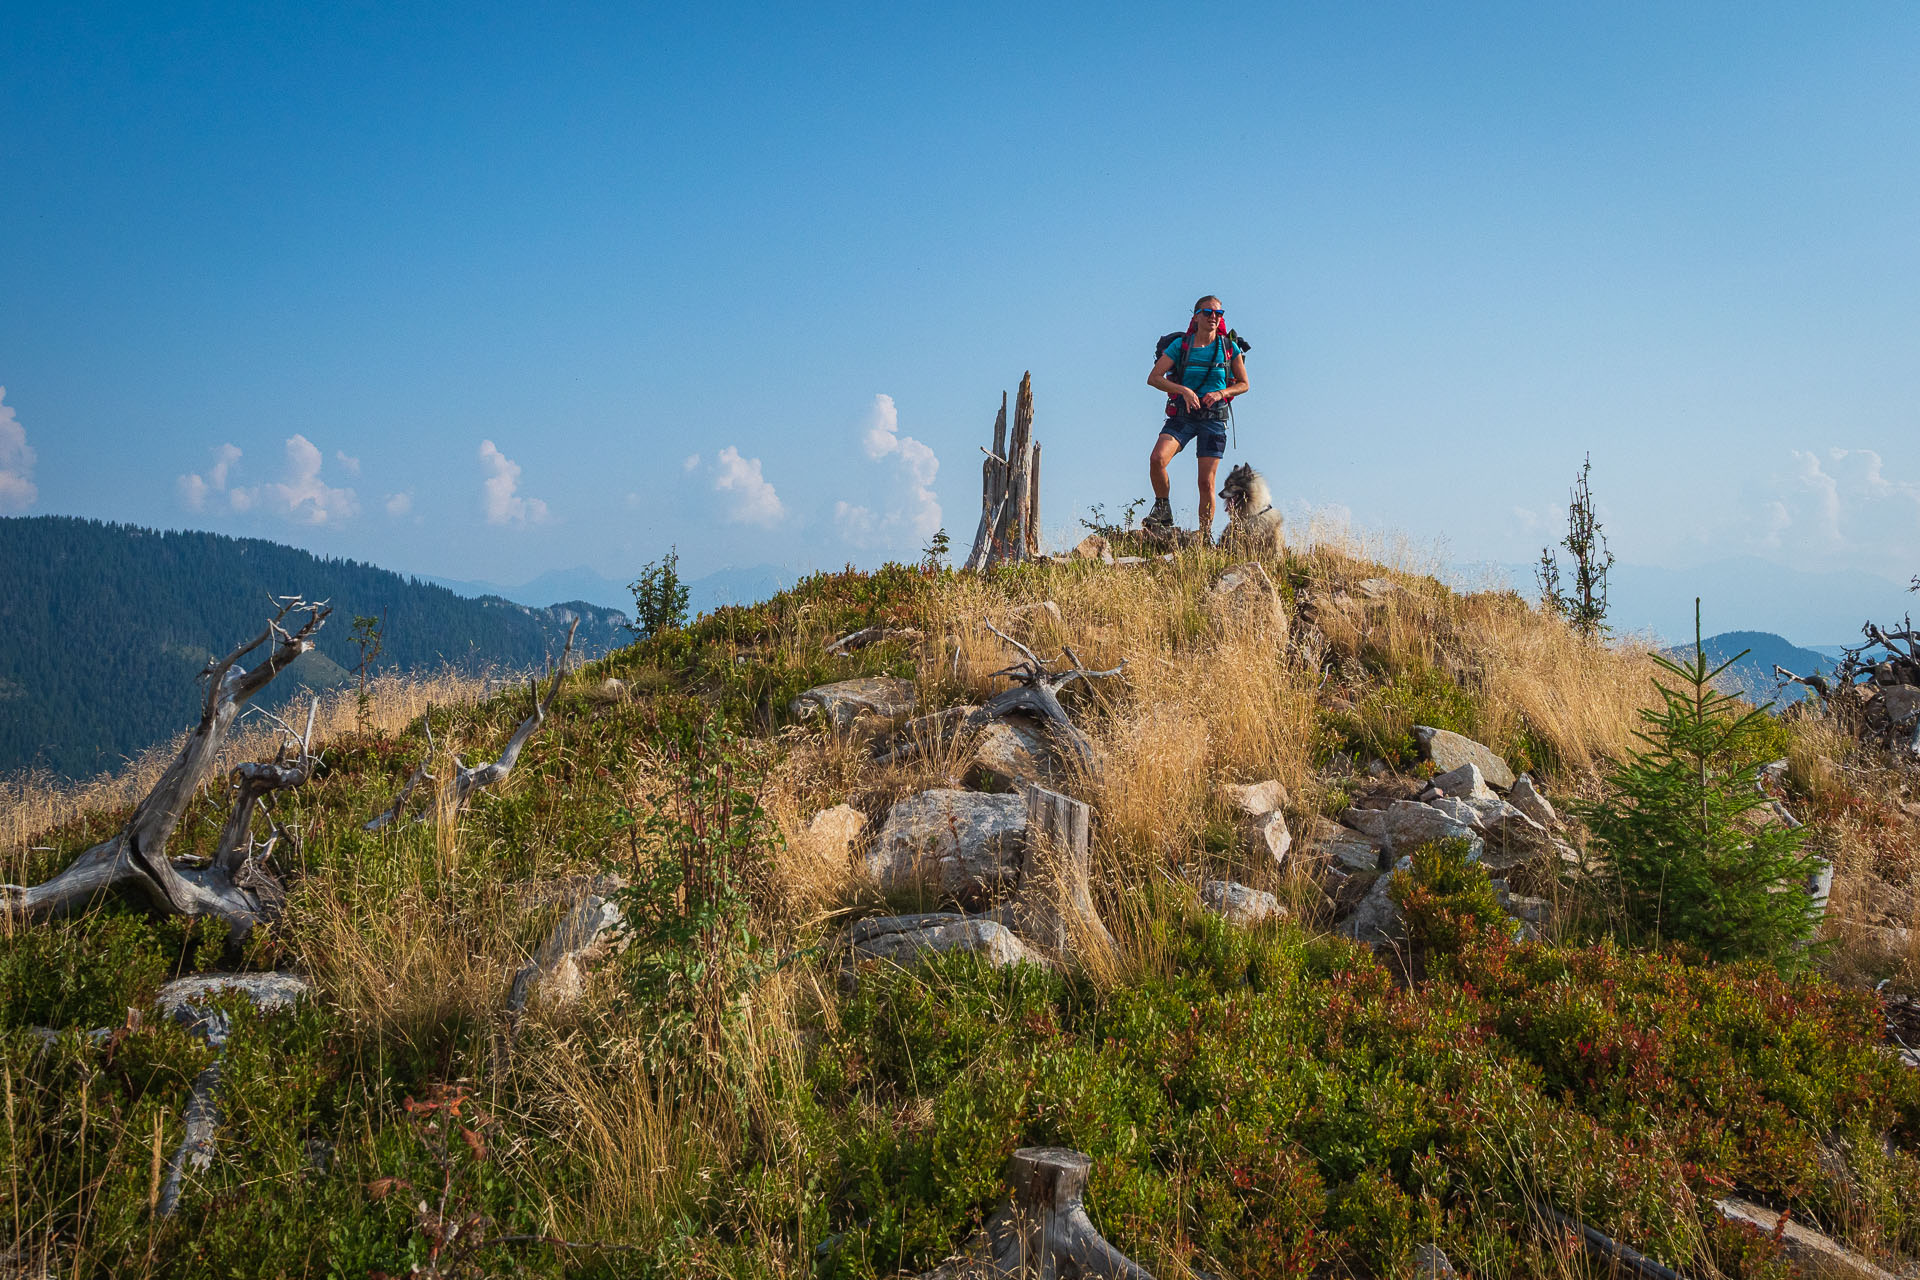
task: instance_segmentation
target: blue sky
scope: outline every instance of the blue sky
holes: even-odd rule
[[[1920,547],[1920,6],[1802,5],[575,7],[566,15],[518,6],[50,6],[10,13],[0,70],[0,514],[69,513],[265,536],[414,572],[512,582],[577,564],[622,578],[675,542],[690,573],[765,562],[798,568],[912,555],[938,524],[965,543],[978,516],[979,460],[1001,392],[1033,370],[1051,540],[1070,541],[1077,516],[1142,494],[1159,404],[1143,383],[1154,341],[1211,290],[1255,347],[1233,455],[1262,467],[1297,520],[1309,506],[1467,561],[1526,562],[1561,528],[1567,487],[1586,452],[1611,542],[1623,561],[1675,571],[1729,561],[1884,578],[1892,613]],[[1192,462],[1179,460],[1174,492],[1192,518]]]

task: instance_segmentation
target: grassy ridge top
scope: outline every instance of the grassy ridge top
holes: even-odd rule
[[[230,965],[213,930],[151,920],[119,904],[0,939],[10,1246],[63,1272],[364,1275],[430,1265],[441,1274],[880,1276],[931,1268],[995,1206],[1015,1146],[1059,1142],[1095,1155],[1090,1209],[1102,1232],[1158,1275],[1398,1275],[1430,1240],[1476,1276],[1588,1275],[1540,1213],[1553,1206],[1699,1275],[1779,1275],[1765,1243],[1716,1225],[1710,1197],[1736,1186],[1884,1256],[1920,1253],[1920,1083],[1886,1051],[1872,1000],[1843,986],[1863,974],[1913,983],[1912,961],[1849,945],[1867,899],[1912,870],[1912,826],[1898,787],[1812,721],[1781,728],[1794,794],[1839,868],[1829,972],[1800,979],[1623,950],[1558,927],[1534,944],[1467,923],[1410,970],[1329,934],[1329,904],[1304,855],[1279,869],[1240,852],[1216,782],[1279,779],[1296,832],[1346,805],[1368,760],[1416,772],[1415,723],[1467,732],[1563,794],[1596,794],[1599,762],[1625,752],[1652,692],[1644,653],[1591,646],[1511,595],[1456,595],[1432,580],[1324,546],[1265,565],[1290,611],[1290,639],[1222,620],[1206,593],[1226,558],[1208,551],[1124,569],[1081,563],[1022,566],[982,579],[901,569],[817,576],[761,605],[721,611],[582,669],[507,784],[455,822],[363,832],[426,749],[415,707],[393,710],[373,733],[335,732],[320,779],[289,796],[288,908],[237,960],[306,974],[318,997],[298,1013],[265,1019],[240,1010],[226,1060],[220,1151],[169,1223],[148,1216],[153,1155],[179,1140],[181,1099],[207,1053],[167,1025],[129,1017],[168,975]],[[808,686],[862,674],[912,678],[922,711],[986,698],[1010,655],[985,619],[1047,653],[1068,642],[1089,667],[1127,666],[1068,695],[1105,768],[1067,785],[1095,808],[1095,890],[1117,950],[1098,968],[990,970],[960,956],[911,972],[873,968],[846,986],[831,941],[850,920],[896,907],[844,859],[825,860],[804,833],[813,813],[844,802],[877,820],[902,795],[958,782],[966,761],[937,753],[880,768],[864,745],[793,723],[786,704]],[[549,931],[571,886],[613,871],[633,885],[631,943],[586,976],[577,999],[541,1003],[515,1024],[501,1012],[508,979]],[[754,814],[723,940],[683,927],[686,816],[714,813],[719,758]],[[525,713],[527,694],[446,691],[432,718],[437,751],[490,756]],[[107,799],[10,841],[8,880],[42,879],[126,816]],[[1273,891],[1293,908],[1288,921],[1238,931],[1197,906],[1191,884],[1222,872]],[[835,659],[826,641],[875,623],[918,631]],[[179,853],[213,840],[219,797],[204,797],[181,825]],[[1408,910],[1459,914],[1437,885]],[[463,1255],[447,1241],[456,1220],[481,1247]],[[66,1029],[45,1047],[30,1026]]]

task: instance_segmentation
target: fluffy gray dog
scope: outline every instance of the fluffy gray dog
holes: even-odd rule
[[[1248,464],[1241,463],[1229,472],[1219,492],[1228,516],[1228,524],[1222,536],[1223,545],[1241,548],[1260,556],[1278,556],[1286,550],[1282,515],[1273,505],[1270,489],[1263,476]]]

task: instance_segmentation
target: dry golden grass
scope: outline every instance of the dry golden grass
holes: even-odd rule
[[[189,729],[186,725],[169,741],[149,749],[120,770],[77,781],[62,780],[41,772],[0,777],[0,855],[22,850],[39,837],[86,816],[130,807],[147,794],[178,753]],[[398,733],[432,708],[476,704],[518,680],[498,674],[478,675],[449,668],[427,675],[384,674],[370,681],[366,729],[377,734]],[[285,731],[261,715],[248,714],[236,725],[223,748],[213,777],[222,779],[235,764],[270,757],[282,743]],[[314,737],[317,746],[337,741],[361,731],[356,690],[343,686],[320,695]],[[304,707],[298,716],[304,728]]]

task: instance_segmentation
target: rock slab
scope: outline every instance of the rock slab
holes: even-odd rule
[[[1015,878],[1024,847],[1027,804],[1020,794],[988,794],[937,788],[896,802],[866,856],[867,869],[883,891],[924,883],[967,901],[980,901]]]
[[[789,711],[799,719],[823,718],[837,729],[849,729],[861,716],[874,716],[891,721],[912,713],[915,705],[915,689],[912,681],[897,677],[873,676],[852,679],[815,687],[800,694],[789,703]]]
[[[1428,726],[1415,726],[1415,735],[1423,755],[1433,762],[1438,772],[1448,773],[1468,764],[1474,764],[1487,782],[1496,788],[1505,789],[1513,785],[1517,777],[1504,760],[1484,745],[1455,732]]]
[[[1000,968],[1020,963],[1041,963],[1036,956],[1005,926],[995,921],[956,913],[924,913],[910,915],[872,918],[858,922],[848,931],[847,940],[854,953],[911,967],[930,956],[960,952],[973,954]]]
[[[1231,923],[1243,927],[1252,927],[1286,913],[1274,894],[1236,882],[1216,879],[1205,881],[1199,897],[1204,905]]]

